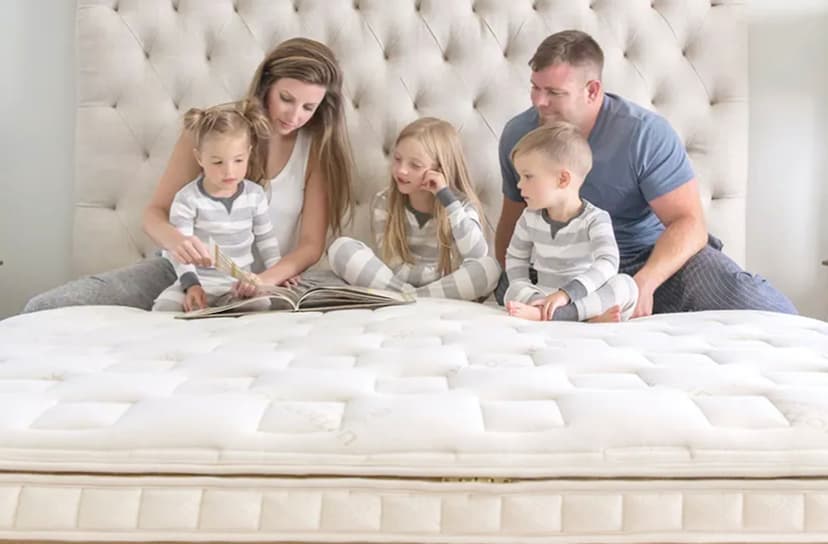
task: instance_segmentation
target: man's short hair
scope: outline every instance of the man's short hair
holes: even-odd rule
[[[542,153],[562,167],[567,169],[584,179],[592,167],[592,154],[588,142],[575,126],[567,122],[559,121],[534,129],[522,137],[516,144],[511,153],[511,157],[513,164],[516,157],[530,152],[537,151]]]
[[[601,48],[595,40],[587,33],[576,30],[566,30],[548,36],[538,47],[529,64],[533,72],[538,72],[554,64],[565,63],[578,67],[590,67],[596,71],[595,78],[600,81],[604,62],[604,56]]]

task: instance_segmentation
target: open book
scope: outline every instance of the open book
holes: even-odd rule
[[[258,311],[324,311],[340,309],[365,308],[372,308],[411,303],[415,301],[415,297],[394,291],[375,289],[348,285],[337,278],[330,278],[326,280],[312,279],[309,274],[293,287],[258,285],[258,295],[247,299],[235,299],[228,303],[189,312],[176,316],[181,319],[195,319],[209,317],[222,317],[237,316]],[[258,283],[255,276],[236,266],[234,262],[221,252],[217,245],[211,243],[210,248],[216,268],[237,279],[254,283]]]
[[[270,301],[269,311],[322,311],[359,308],[372,308],[411,303],[416,299],[412,296],[397,292],[346,285],[315,285],[310,282],[301,282],[296,287],[260,286],[258,295],[247,299],[237,299],[222,305],[192,311],[176,316],[181,319],[193,319],[209,317],[223,317],[236,316],[259,311],[268,311],[262,308],[262,301]]]

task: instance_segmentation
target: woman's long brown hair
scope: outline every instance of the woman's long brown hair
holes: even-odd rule
[[[306,179],[318,169],[325,186],[327,200],[328,226],[334,234],[339,233],[352,207],[352,188],[353,164],[344,113],[341,69],[332,51],[325,44],[306,38],[294,38],[281,43],[266,56],[257,69],[248,92],[249,97],[258,99],[267,107],[268,91],[279,78],[290,78],[324,87],[327,93],[306,126],[312,135],[310,158],[306,173]],[[265,144],[257,147],[251,157],[249,172],[251,179],[266,177],[266,169],[269,145]]]

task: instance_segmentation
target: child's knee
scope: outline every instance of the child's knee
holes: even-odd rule
[[[474,299],[490,295],[496,288],[500,279],[501,269],[498,262],[493,258],[489,256],[465,260],[464,265],[472,276],[473,283],[479,292],[475,294]]]
[[[617,304],[622,308],[622,313],[633,310],[637,304],[639,291],[637,284],[633,278],[626,274],[617,274],[608,281],[617,299]]]
[[[634,279],[630,276],[626,274],[618,274],[616,277],[618,282],[621,284],[626,292],[629,293],[629,297],[635,301],[637,301],[639,291],[638,286]]]
[[[368,247],[363,242],[352,237],[342,236],[333,241],[329,247],[328,252],[330,254],[334,254],[344,250],[353,250]]]
[[[489,292],[494,290],[500,280],[502,270],[497,260],[490,256],[486,256],[479,259],[478,260],[481,264],[484,270],[487,283],[487,288]]]
[[[345,265],[351,256],[364,249],[368,249],[366,245],[362,242],[353,238],[347,237],[340,237],[333,241],[328,249],[328,260],[332,269],[336,271],[338,266]]]

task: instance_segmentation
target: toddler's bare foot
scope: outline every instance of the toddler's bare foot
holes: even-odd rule
[[[515,301],[509,301],[506,305],[507,313],[512,316],[534,321],[541,321],[541,308]]]
[[[592,323],[596,323],[621,322],[621,313],[620,306],[616,305],[608,309],[607,311],[600,315],[590,319],[586,322]]]

